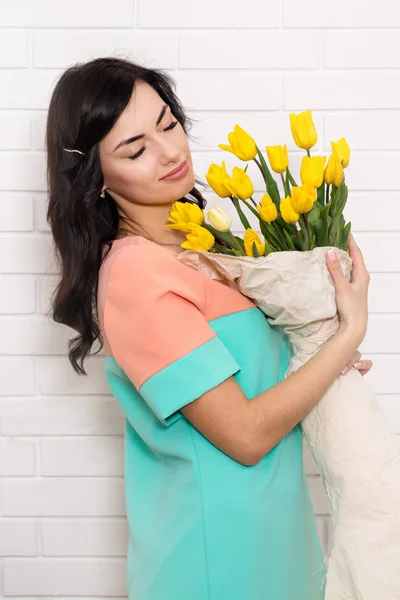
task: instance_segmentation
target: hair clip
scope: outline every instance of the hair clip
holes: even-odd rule
[[[73,153],[75,152],[78,153],[82,155],[85,155],[85,153],[80,151],[81,150],[72,149],[68,149],[64,148],[62,149],[68,152]]]

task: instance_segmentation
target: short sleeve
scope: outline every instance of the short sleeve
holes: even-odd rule
[[[200,308],[204,300],[204,287],[192,269],[182,264],[175,256],[164,249],[150,250],[144,255],[138,246],[133,245],[125,248],[114,261],[110,271],[104,311],[104,325],[107,338],[114,359],[144,399],[159,420],[167,427],[181,416],[180,409],[240,370],[240,366],[224,344],[209,325]]]

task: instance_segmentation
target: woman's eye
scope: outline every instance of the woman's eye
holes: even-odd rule
[[[137,158],[144,152],[145,148],[143,147],[135,154],[127,158],[133,160]],[[173,121],[168,127],[164,129],[164,131],[168,131],[173,129],[178,123],[178,121]]]

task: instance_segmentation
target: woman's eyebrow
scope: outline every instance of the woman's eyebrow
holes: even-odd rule
[[[121,147],[128,144],[132,143],[137,140],[143,138],[145,134],[141,134],[136,136],[135,136],[125,140],[122,140],[116,147],[113,152],[114,152]],[[168,107],[168,104],[164,104],[158,117],[156,122],[156,126],[158,126],[162,119]]]

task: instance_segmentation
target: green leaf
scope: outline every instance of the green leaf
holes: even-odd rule
[[[278,208],[280,202],[280,198],[279,189],[277,183],[273,177],[269,169],[264,157],[261,152],[257,146],[257,153],[262,167],[263,173],[265,178],[267,191],[273,201]]]
[[[320,219],[322,208],[321,204],[318,202],[314,202],[314,204],[312,209],[308,214],[307,212],[307,217],[309,225],[314,227],[315,225]]]
[[[348,222],[343,229],[341,235],[340,245],[339,247],[347,252],[348,248],[348,243],[351,231],[351,222]]]
[[[231,198],[232,202],[234,205],[239,216],[241,222],[244,228],[247,229],[251,227],[249,222],[240,205],[240,204],[239,200],[235,198]]]
[[[236,256],[238,255],[237,251],[235,250],[228,249],[228,248],[222,245],[215,242],[214,246],[216,250],[218,250],[219,253]]]
[[[260,256],[258,252],[257,247],[255,242],[252,243],[252,249],[253,255],[256,259],[257,258]]]
[[[289,234],[286,230],[283,230],[283,232],[286,238],[289,245],[290,249],[295,251],[296,249],[295,245],[294,244],[290,235]]]
[[[324,206],[325,202],[325,192],[326,194],[325,187],[325,182],[323,182],[321,186],[318,188],[317,193],[317,202],[322,206]]]

